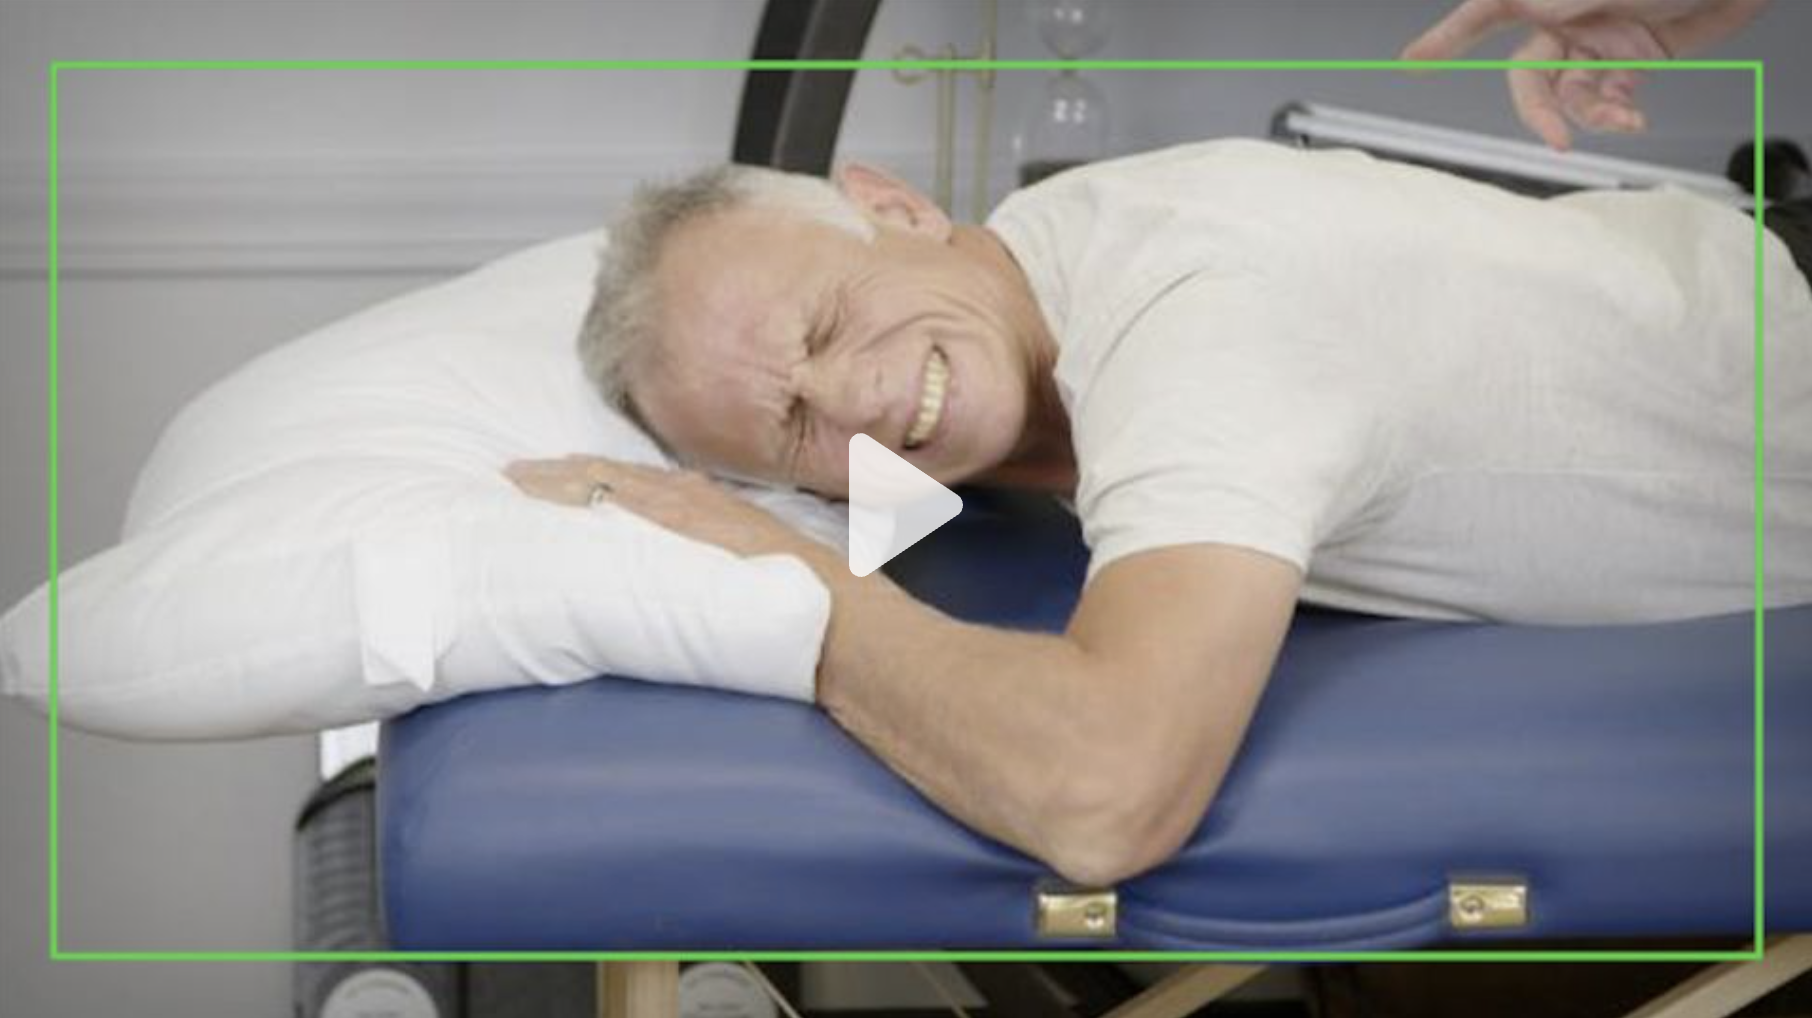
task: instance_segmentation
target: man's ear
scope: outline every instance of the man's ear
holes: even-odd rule
[[[939,242],[948,240],[953,228],[948,215],[935,203],[908,184],[877,168],[862,163],[849,163],[837,168],[832,177],[835,186],[877,224],[905,229]]]

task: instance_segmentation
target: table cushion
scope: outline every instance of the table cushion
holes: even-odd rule
[[[1753,930],[1753,615],[1625,627],[1535,627],[1392,620],[1308,610],[1299,613],[1244,747],[1208,816],[1174,860],[1121,886],[1118,949],[1375,949],[1480,939],[1745,934]],[[405,949],[810,949],[1077,946],[1036,936],[1032,894],[1052,878],[1046,867],[947,818],[812,707],[773,699],[611,680],[475,696],[417,711],[385,727],[380,772],[383,883],[391,937]],[[896,575],[923,597],[961,615],[1007,625],[1055,630],[1069,617],[1086,559],[1065,516],[970,495],[963,517],[897,561]],[[1812,930],[1812,608],[1767,614],[1767,901],[1770,928]],[[1501,934],[1457,933],[1446,925],[1448,880],[1469,875],[1518,878],[1529,884],[1530,924]]]

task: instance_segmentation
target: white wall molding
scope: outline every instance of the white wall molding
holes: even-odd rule
[[[65,157],[61,169],[61,277],[436,275],[465,270],[511,250],[545,239],[599,227],[644,179],[670,179],[723,157],[716,151],[593,151],[529,151],[510,155],[464,151],[401,155],[331,151],[280,156],[267,154]],[[45,160],[0,157],[0,279],[43,278],[48,240]],[[932,161],[927,151],[859,153],[928,190]],[[1013,186],[1009,156],[996,154],[990,191],[997,200]],[[959,162],[959,206],[966,214],[967,157]],[[1651,149],[1685,148],[1680,139],[1650,139]],[[1688,160],[1662,158],[1655,161],[1683,166]]]
[[[541,153],[507,157],[467,153],[398,157],[323,152],[296,156],[191,156],[152,158],[66,159],[60,173],[60,270],[64,276],[431,273],[462,269],[516,246],[601,224],[641,178],[673,175],[710,161],[709,153]],[[47,242],[46,170],[9,160],[0,167],[0,274],[14,277],[44,273]]]
[[[205,156],[93,159],[66,158],[60,173],[60,270],[62,277],[434,273],[462,270],[516,247],[601,225],[641,180],[671,178],[719,157],[709,152],[534,152],[508,156],[463,152],[402,157],[322,152],[300,156]],[[0,278],[37,277],[45,272],[47,240],[46,170],[40,161],[0,160]],[[907,158],[907,169],[925,159]]]
[[[333,152],[283,157],[264,155],[65,158],[60,171],[60,273],[63,278],[264,275],[440,274],[466,269],[517,247],[602,225],[643,180],[671,179],[722,157],[715,152],[542,152],[505,156],[468,152],[399,156]],[[42,278],[47,263],[47,170],[41,160],[0,159],[0,278]],[[922,184],[931,177],[928,153],[863,153],[865,157]],[[996,193],[1009,183],[1002,171]]]

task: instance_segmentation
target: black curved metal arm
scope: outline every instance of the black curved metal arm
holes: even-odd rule
[[[751,70],[746,76],[732,151],[734,162],[819,174],[829,171],[854,71]],[[768,0],[757,31],[753,59],[859,59],[880,0]]]

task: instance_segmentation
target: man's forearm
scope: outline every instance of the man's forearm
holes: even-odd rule
[[[1044,861],[1074,881],[1095,884],[1113,883],[1168,858],[1198,824],[1241,741],[1293,612],[1301,575],[1293,565],[1262,553],[1225,545],[1201,544],[1157,549],[1112,562],[1090,581],[1064,635],[1037,635],[966,624],[921,604],[880,575],[857,579],[825,548],[803,555],[832,591],[832,615],[819,667],[818,701],[849,731],[934,802],[973,827]]]
[[[841,724],[920,791],[961,820],[991,836],[1040,857],[1049,857],[1048,811],[1061,809],[1057,756],[1076,743],[1075,716],[1089,679],[1083,653],[1063,637],[988,629],[956,621],[919,602],[879,574],[856,579],[838,561],[833,569],[819,569],[833,589],[833,612],[819,667],[818,702]]]
[[[1161,860],[1195,826],[1239,737],[1250,702],[1238,695],[1225,698],[1225,724],[1203,756],[1178,755],[1175,746],[1197,743],[1202,724],[1195,699],[1135,685],[1122,667],[1072,635],[1031,634],[966,624],[920,603],[879,574],[859,580],[828,555],[817,569],[832,589],[834,608],[819,667],[819,702],[845,728],[930,799],[970,826],[1041,859],[1072,879],[1087,883],[1109,883]],[[1195,677],[1201,688],[1214,688],[1212,675]]]

